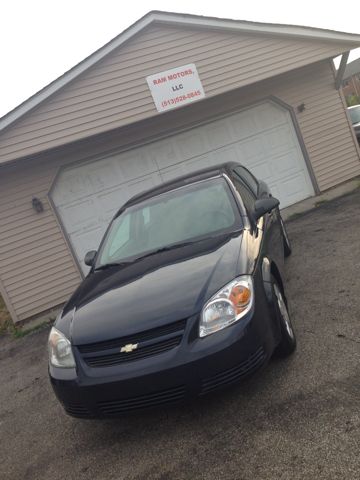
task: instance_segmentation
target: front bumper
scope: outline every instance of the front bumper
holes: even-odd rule
[[[266,364],[275,346],[271,320],[267,315],[262,314],[261,322],[254,314],[250,320],[236,324],[208,337],[191,341],[192,330],[198,326],[198,315],[188,319],[187,325],[182,343],[168,352],[142,360],[105,368],[89,368],[76,352],[78,369],[60,369],[50,365],[49,370],[51,382],[55,393],[67,414],[80,418],[95,418],[121,415],[132,411],[141,410],[192,400],[230,388],[254,374]]]
[[[194,400],[235,386],[240,382],[253,375],[267,363],[279,339],[273,310],[267,299],[263,287],[256,292],[257,297],[256,306],[239,322],[225,329],[203,338],[198,337],[199,314],[187,319],[186,326],[181,343],[167,352],[124,364],[97,368],[89,367],[75,346],[74,351],[78,369],[62,369],[49,365],[50,379],[55,393],[67,413],[72,416],[80,418],[96,418],[122,415],[132,411],[141,410]]]

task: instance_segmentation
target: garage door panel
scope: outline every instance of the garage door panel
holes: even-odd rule
[[[258,127],[254,116],[251,112],[247,112],[242,115],[236,115],[234,119],[229,120],[233,130],[235,138],[240,140],[251,137],[252,135],[256,135],[259,131],[259,127]]]
[[[188,132],[187,134],[183,134],[177,139],[177,143],[181,158],[183,160],[193,157],[195,155],[199,155],[206,152],[205,144],[205,140],[200,133],[201,132]]]
[[[233,142],[232,138],[228,127],[224,121],[218,125],[216,125],[209,127],[205,127],[206,134],[207,138],[207,142],[211,149],[219,148]]]
[[[173,143],[170,141],[161,141],[159,145],[155,148],[150,146],[149,150],[151,157],[156,161],[158,168],[164,168],[175,164],[180,162],[180,161],[174,147]]]
[[[145,176],[138,179],[129,183],[126,189],[126,184],[125,186],[124,193],[126,190],[126,196],[127,196],[126,200],[130,199],[131,197],[156,186],[162,183],[161,177],[159,171],[148,176]]]
[[[237,150],[241,153],[240,160],[247,166],[251,169],[251,165],[255,164],[261,160],[266,159],[269,157],[266,152],[266,147],[264,146],[263,139],[259,136],[257,136],[248,141],[244,141],[240,144],[237,145]]]
[[[60,207],[59,210],[61,216],[67,220],[66,225],[68,233],[74,233],[80,230],[91,226],[96,225],[97,220],[100,216],[98,211],[95,210],[93,201],[91,199],[81,202],[76,202],[67,206]]]
[[[286,200],[291,202],[290,204],[296,203],[299,201],[304,199],[304,194],[303,187],[305,180],[303,173],[300,173],[288,179],[281,182],[281,185],[283,189],[283,193],[284,201]]]
[[[157,169],[156,162],[150,158],[147,151],[143,148],[137,148],[135,150],[114,156],[114,164],[117,172],[122,181],[126,182],[137,178],[144,175],[154,173]]]
[[[184,173],[189,173],[194,172],[200,169],[205,168],[212,166],[215,162],[212,162],[211,155],[205,155],[207,156],[202,156],[195,159],[189,160],[185,162],[183,162],[185,169]]]
[[[84,273],[87,274],[90,268],[84,264],[84,259],[86,252],[93,250],[98,250],[98,248],[105,230],[106,230],[107,224],[101,223],[94,228],[90,229],[77,234],[71,234],[70,239],[75,251],[78,256],[78,260]]]
[[[122,187],[116,187],[114,190],[103,194],[98,197],[99,201],[103,214],[101,219],[107,222],[109,222],[122,205],[126,202],[126,196]]]
[[[53,191],[52,196],[57,206],[58,205],[63,205],[69,203],[69,201],[75,200],[84,196],[88,195],[88,190],[86,185],[84,176],[83,172],[74,173],[70,172],[66,172],[62,178],[61,184],[56,185]]]
[[[216,163],[212,160],[210,155],[206,156],[202,156],[195,159],[189,160],[185,162],[180,163],[171,167],[161,170],[161,175],[164,182],[171,180],[178,177],[198,170],[204,168],[208,167]]]
[[[161,175],[164,183],[178,177],[184,174],[183,169],[181,164],[178,164],[161,170]]]
[[[251,171],[254,175],[256,178],[260,179],[269,185],[273,180],[273,173],[271,168],[269,162],[264,161],[264,162],[259,163],[255,166],[250,166]],[[248,167],[249,166],[245,165],[244,166],[248,168]]]
[[[121,182],[121,178],[119,178],[113,165],[111,161],[103,161],[99,163],[101,164],[96,164],[90,167],[87,173],[87,178],[88,178],[92,188],[92,191],[95,192],[101,191],[115,185],[119,184]]]
[[[84,272],[89,271],[82,261],[87,250],[96,249],[111,217],[130,197],[164,182],[205,167],[229,161],[239,162],[252,171],[254,175],[268,184],[274,196],[280,200],[282,209],[314,194],[314,190],[289,112],[269,101],[229,116],[143,146],[86,164],[65,169],[58,178],[52,192],[52,196],[64,226]]]
[[[305,180],[302,174],[300,173],[288,178],[282,182],[277,182],[277,184],[268,183],[272,195],[280,201],[280,208],[283,208],[283,205],[291,205],[296,203],[312,195],[308,194],[305,198],[304,195],[303,185]]]
[[[295,146],[294,140],[287,129],[283,127],[279,127],[279,128],[267,134],[266,135],[264,140],[266,141],[269,151],[271,156],[272,155],[286,151],[290,148],[289,147]]]
[[[75,235],[70,233],[70,237],[74,246],[76,250],[80,250],[86,253],[91,250],[97,250],[102,238],[104,231],[104,225],[101,223],[95,227],[81,232]],[[82,258],[79,259],[82,260]]]
[[[240,159],[235,147],[226,147],[224,148],[219,150],[213,153],[212,156],[214,160],[214,164],[219,164],[230,161],[236,162],[240,162]]]
[[[298,160],[298,156],[296,151],[292,151],[273,159],[271,163],[273,175],[280,179],[299,171]]]
[[[287,112],[279,108],[273,108],[273,104],[269,103],[268,104],[256,107],[255,109],[260,126],[261,131],[278,126],[285,124],[288,122],[287,116]]]
[[[268,184],[268,185],[270,192],[274,198],[278,199],[280,202],[280,204],[282,200],[282,196],[277,185],[273,184]]]
[[[273,168],[270,178],[264,178],[264,180],[269,186],[274,197],[278,198],[280,202],[280,208],[296,203],[312,195],[308,189],[306,195],[304,192],[304,185],[307,185],[308,180],[306,176],[303,172],[293,172],[290,174],[282,171],[280,176],[276,177],[276,169],[273,162],[272,163]],[[279,193],[275,195],[275,186]],[[278,178],[276,184],[274,182],[274,178]],[[289,168],[290,171],[295,169]],[[260,174],[258,178],[261,178]]]
[[[296,195],[302,191],[301,184],[301,175],[296,176],[286,181],[282,182],[282,186],[283,186],[287,196],[292,196]]]

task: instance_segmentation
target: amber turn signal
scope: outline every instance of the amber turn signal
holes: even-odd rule
[[[240,285],[236,285],[232,290],[230,294],[229,300],[231,301],[235,308],[237,314],[241,313],[244,309],[245,310],[250,300],[251,294],[249,289],[244,286]]]

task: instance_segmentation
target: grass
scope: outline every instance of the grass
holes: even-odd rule
[[[41,329],[53,323],[55,321],[53,320],[48,320],[50,321],[45,321],[33,327],[28,329],[22,330],[19,328],[14,328],[11,333],[13,338],[18,339],[23,337],[34,331]]]
[[[325,200],[320,200],[315,203],[315,207],[317,207],[321,205],[329,202],[329,200],[323,199]],[[297,212],[289,216],[289,218],[294,218],[299,216],[303,214],[305,212]],[[360,181],[359,179],[359,184],[360,184]]]
[[[324,199],[326,200],[321,200],[316,202],[315,204],[316,208],[318,206],[326,203],[330,201],[328,200]]]
[[[13,322],[10,314],[7,309],[4,301],[1,295],[0,296],[0,335],[3,335],[9,333],[15,326]]]
[[[4,300],[0,294],[0,335],[4,335],[9,334],[15,339],[19,339],[25,336],[34,331],[38,330],[47,326],[54,322],[55,318],[49,318],[49,321],[45,321],[31,328],[26,329],[22,330],[21,324],[15,324],[12,320],[11,316],[7,309]]]

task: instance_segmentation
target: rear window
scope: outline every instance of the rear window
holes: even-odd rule
[[[349,109],[349,113],[351,118],[352,123],[355,124],[360,122],[360,105],[357,107],[356,107]]]

